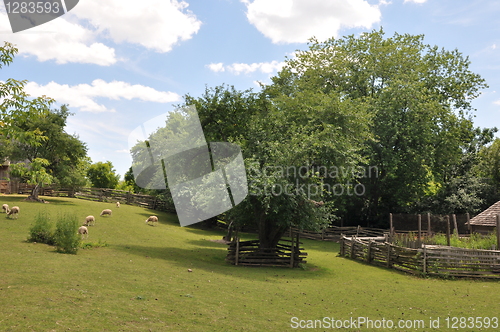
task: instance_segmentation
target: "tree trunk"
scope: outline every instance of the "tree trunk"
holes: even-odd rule
[[[275,249],[279,241],[288,228],[279,227],[274,220],[267,219],[264,212],[261,212],[258,217],[258,221],[259,249]]]
[[[36,184],[34,188],[32,190],[31,194],[25,199],[28,201],[34,201],[44,203],[46,202],[44,200],[39,198],[38,195],[39,195],[40,185],[38,184]]]

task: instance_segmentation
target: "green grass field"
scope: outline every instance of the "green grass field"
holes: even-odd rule
[[[428,279],[416,277],[338,257],[338,243],[303,240],[308,257],[305,269],[235,267],[224,262],[226,246],[209,240],[221,239],[223,233],[179,226],[175,216],[122,204],[120,209],[111,204],[64,198],[49,198],[50,204],[24,202],[22,196],[1,196],[2,203],[20,206],[20,218],[11,220],[0,214],[0,331],[292,331],[308,324],[307,320],[322,320],[323,328],[308,330],[321,331],[331,330],[324,324],[323,317],[357,321],[360,316],[373,321],[374,328],[351,326],[343,331],[493,331],[499,328],[478,328],[482,318],[462,328],[458,319],[456,329],[447,329],[447,316],[451,325],[455,317],[500,317],[500,283],[493,281]],[[43,244],[25,242],[37,212],[45,210],[55,218],[59,211],[75,213],[82,221],[89,214],[96,216],[96,225],[89,227],[89,239],[83,242],[107,242],[107,247],[79,250],[77,255],[57,253],[54,247]],[[423,321],[424,326],[387,329],[374,327],[384,319],[398,324],[400,320],[407,326]],[[160,222],[156,227],[145,225],[144,220],[151,214],[159,215]],[[98,217],[103,208],[113,209],[113,217]],[[431,328],[428,321],[439,319],[439,328]]]

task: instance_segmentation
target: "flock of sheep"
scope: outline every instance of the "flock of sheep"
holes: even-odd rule
[[[89,234],[87,226],[95,225],[95,216],[90,215],[85,218],[85,222],[78,230],[78,234],[82,235],[82,240],[85,235],[87,239]],[[20,210],[18,206],[14,206],[11,208],[9,208],[8,204],[3,204],[2,208],[2,212],[7,214],[7,217],[12,218],[15,216],[17,220]],[[149,224],[150,223],[153,225],[158,222],[158,216],[151,216],[146,219],[145,223]],[[100,216],[108,215],[111,216],[112,214],[112,209],[104,209],[100,214]],[[120,206],[120,202],[116,202],[116,207],[119,208]]]
[[[87,239],[88,237],[88,230],[87,226],[95,225],[95,217],[91,215],[90,215],[86,217],[85,222],[78,230],[78,234],[81,234],[82,238],[83,239],[85,235]],[[158,220],[157,216],[151,216],[146,219],[145,223],[149,223],[150,221],[152,225],[153,225],[158,222]],[[108,215],[111,216],[112,214],[112,210],[110,209],[104,209],[100,214],[100,216]],[[117,202],[116,205],[119,209],[120,206],[120,202]]]

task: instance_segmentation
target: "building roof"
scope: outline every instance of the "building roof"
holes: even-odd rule
[[[494,204],[487,209],[471,219],[469,220],[470,225],[481,226],[487,226],[496,227],[496,215],[500,214],[500,201]]]

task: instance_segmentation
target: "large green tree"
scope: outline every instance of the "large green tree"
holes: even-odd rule
[[[50,106],[54,100],[45,96],[37,97],[30,97],[23,89],[28,81],[9,78],[0,82],[0,134],[5,139],[12,139],[32,145],[40,145],[46,138],[41,131],[35,128],[30,130],[25,130],[24,128],[20,128],[19,124],[32,120],[49,112]],[[18,50],[13,44],[6,42],[0,48],[0,69],[4,66],[11,64]],[[8,157],[8,152],[4,148],[0,148],[0,158],[4,159]]]
[[[86,181],[81,172],[76,171],[86,155],[86,147],[79,139],[64,132],[67,118],[70,114],[65,105],[59,110],[50,111],[50,105],[55,101],[45,96],[35,97],[30,96],[23,90],[27,81],[21,81],[9,78],[4,82],[0,82],[0,158],[14,162],[23,162],[19,167],[13,166],[13,173],[23,177],[28,182],[36,184],[29,198],[38,201],[38,191],[41,184],[55,182],[65,185],[81,185]],[[4,43],[4,46],[0,47],[0,68],[11,63],[18,50],[11,43]]]
[[[366,107],[342,102],[339,94],[327,94],[311,90],[289,95],[270,90],[263,93],[255,93],[250,90],[239,91],[231,87],[220,86],[207,90],[199,99],[187,95],[185,105],[195,105],[207,142],[219,141],[236,143],[241,147],[247,170],[249,193],[246,199],[221,217],[239,227],[250,227],[259,231],[260,248],[273,248],[290,226],[312,229],[319,229],[330,221],[332,208],[322,202],[321,178],[313,172],[314,165],[335,163],[345,165],[355,165],[360,159],[361,144],[369,137]],[[149,153],[154,156],[161,155],[166,139],[177,135],[182,141],[182,119],[190,115],[172,111],[166,120],[166,125],[155,132],[147,139],[150,152],[142,142],[132,149],[135,163],[146,160]],[[165,183],[164,175],[159,164],[152,174],[150,182],[154,187]],[[302,177],[296,174],[299,169],[303,170]],[[205,195],[202,191],[190,195]]]
[[[60,186],[73,188],[80,187],[86,184],[86,180],[84,171],[85,167],[88,163],[87,148],[85,144],[77,136],[66,133],[65,130],[67,119],[71,114],[65,104],[59,109],[55,109],[36,117],[17,122],[17,126],[22,130],[29,131],[37,130],[44,135],[45,139],[39,144],[31,144],[17,140],[11,140],[12,150],[10,154],[13,161],[32,161],[38,158],[46,159],[49,163],[46,167],[48,173],[54,177],[54,182]]]
[[[425,44],[421,35],[396,34],[392,37],[386,37],[382,29],[378,31],[319,42],[312,39],[309,50],[297,52],[273,81],[274,88],[288,94],[309,90],[338,95],[342,104],[348,104],[366,108],[371,116],[370,129],[374,138],[366,141],[363,154],[367,166],[378,167],[377,176],[359,179],[366,189],[366,194],[361,197],[354,197],[344,201],[346,215],[374,222],[386,219],[389,212],[410,212],[418,201],[426,195],[430,183],[437,183],[441,185],[450,179],[450,172],[462,159],[464,143],[471,140],[472,122],[470,116],[473,111],[471,101],[479,95],[481,89],[487,87],[484,79],[469,70],[470,61],[457,50],[449,51]]]
[[[120,178],[110,161],[104,162],[98,162],[93,164],[89,166],[87,171],[87,175],[93,187],[100,188],[109,188],[114,189],[118,185]]]

